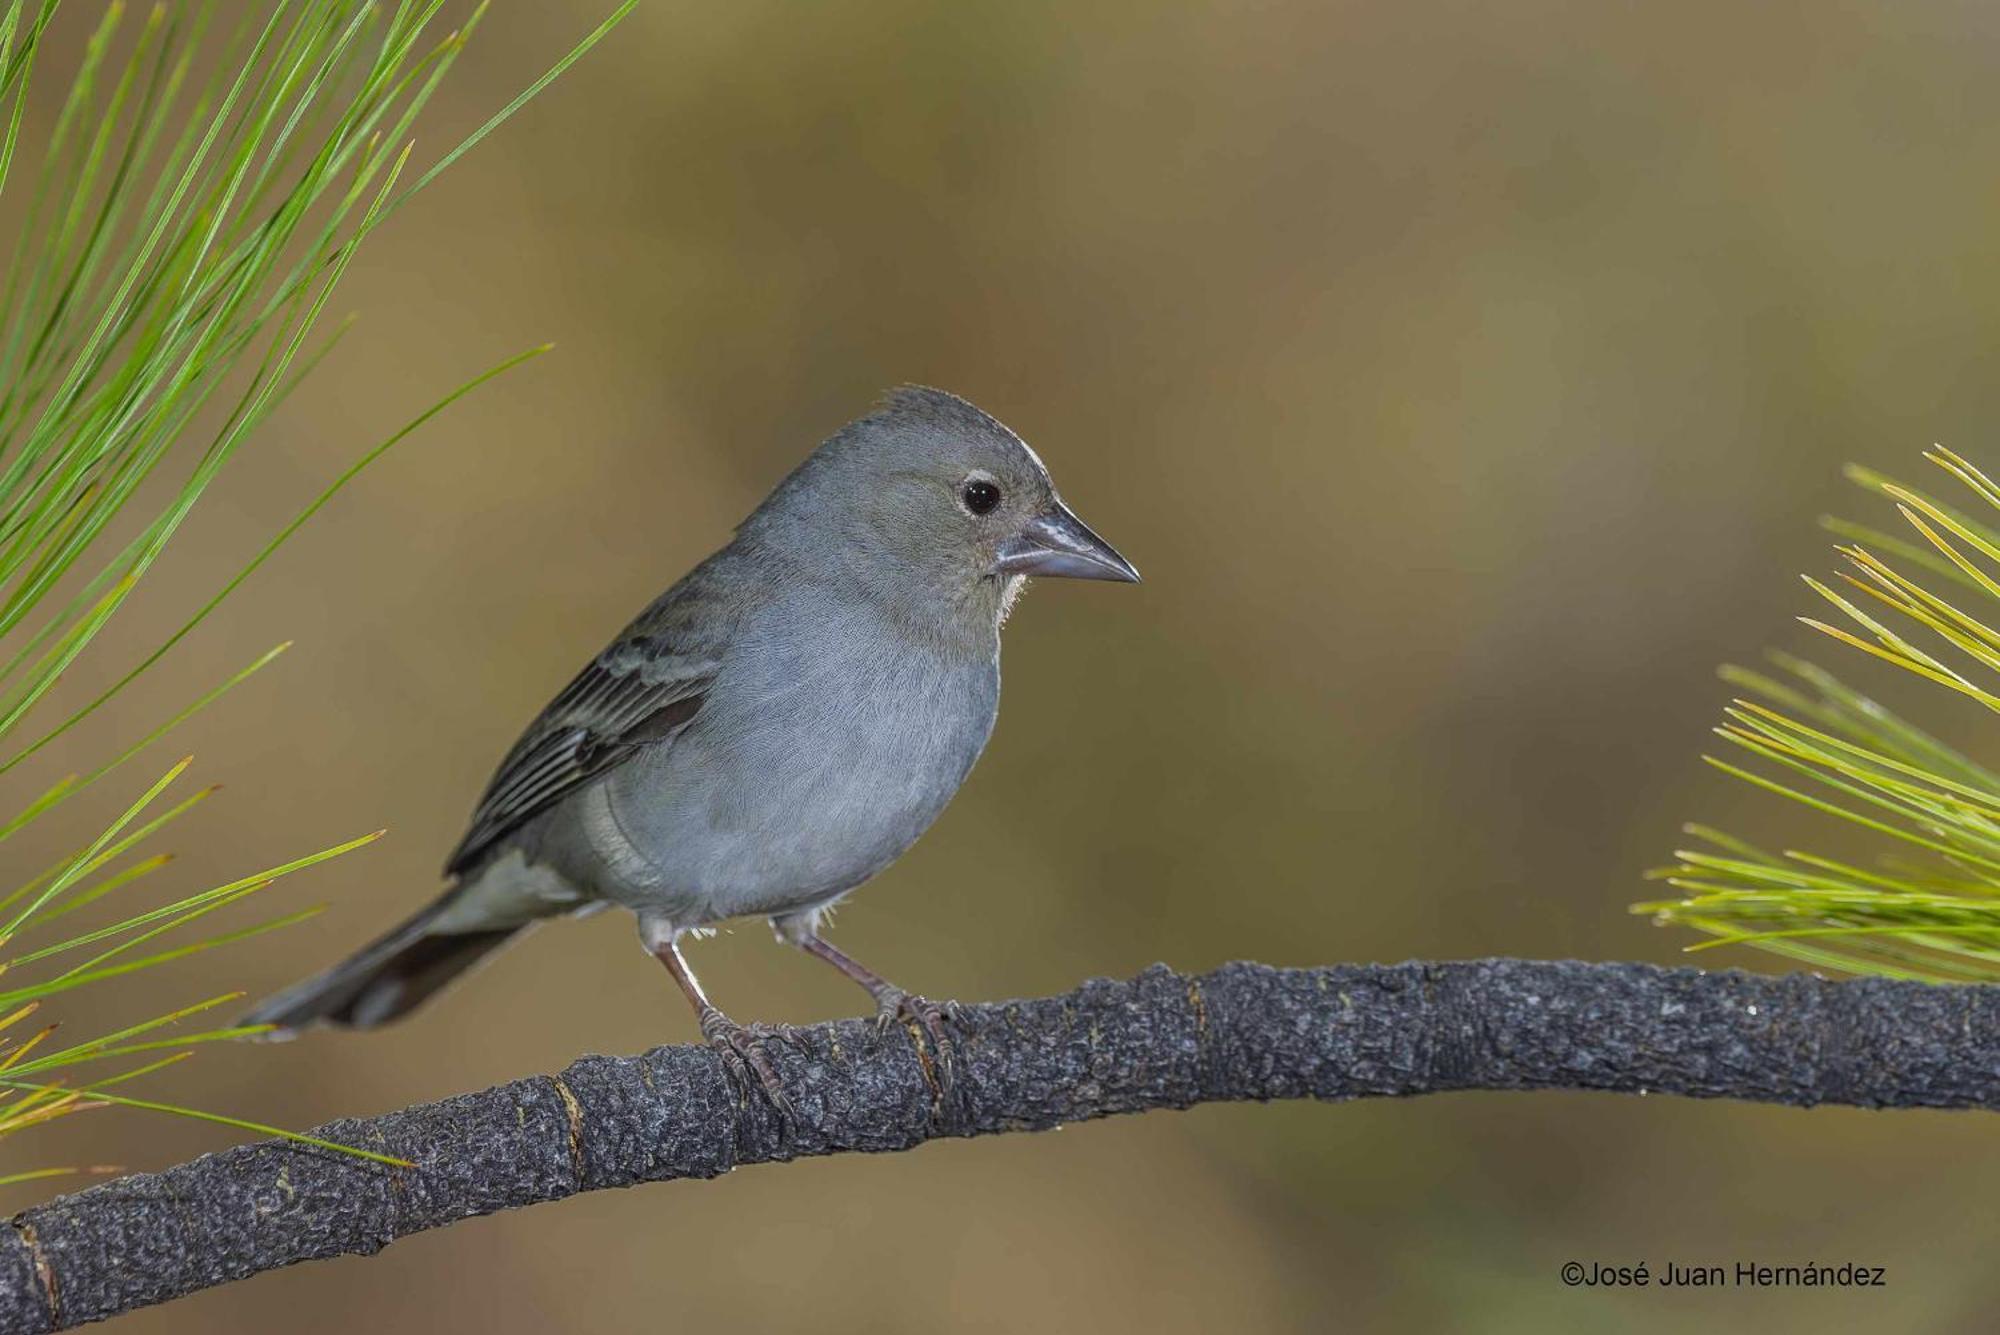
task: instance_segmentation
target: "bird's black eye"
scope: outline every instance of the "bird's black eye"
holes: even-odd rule
[[[999,488],[991,482],[981,479],[976,479],[965,482],[960,496],[967,509],[975,515],[983,515],[989,512],[999,503],[1001,496]]]

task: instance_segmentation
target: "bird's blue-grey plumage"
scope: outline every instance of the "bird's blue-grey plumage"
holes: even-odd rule
[[[1035,572],[1136,580],[1130,566],[1064,508],[1041,461],[1014,433],[969,403],[938,390],[906,388],[823,443],[740,525],[733,539],[644,610],[547,706],[503,760],[445,869],[455,883],[442,899],[341,966],[272,999],[248,1019],[289,1029],[319,1018],[366,1026],[399,1015],[519,929],[539,919],[612,904],[637,912],[650,947],[670,950],[681,931],[747,915],[769,916],[786,939],[815,948],[862,981],[882,982],[816,940],[820,911],[891,863],[930,825],[958,789],[986,744],[999,707],[999,629],[1026,576]]]

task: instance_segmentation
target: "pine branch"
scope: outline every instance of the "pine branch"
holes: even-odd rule
[[[165,1170],[116,1180],[21,1213],[0,1234],[0,1329],[25,1334],[73,1327],[302,1260],[375,1252],[402,1236],[474,1216],[636,1182],[713,1177],[740,1165],[840,1152],[906,1150],[940,1137],[1045,1129],[1087,1118],[1216,1101],[1310,1097],[1330,1100],[1471,1090],[1574,1089],[1722,1097],[1786,1104],[2000,1109],[2000,988],[1668,970],[1647,965],[1494,960],[1288,970],[1238,963],[1194,979],[1157,965],[1130,982],[1093,981],[1063,996],[966,1008],[950,1064],[938,1063],[913,1032],[852,1020],[793,1031],[765,1043],[795,1110],[789,1125],[759,1096],[744,1097],[710,1047],[663,1047],[633,1058],[585,1057],[564,1071],[369,1119],[332,1122],[314,1134],[413,1160],[400,1170],[279,1140],[241,1146]]]

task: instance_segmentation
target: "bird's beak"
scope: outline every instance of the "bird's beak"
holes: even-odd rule
[[[1080,520],[1061,500],[1053,500],[1047,510],[1033,518],[1017,533],[1001,542],[994,568],[996,573],[1136,582],[1140,582],[1140,574],[1124,557]]]

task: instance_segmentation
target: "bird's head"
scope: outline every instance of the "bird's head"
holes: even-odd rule
[[[795,554],[807,552],[880,596],[922,604],[961,606],[974,615],[1001,615],[1026,577],[1043,576],[1138,582],[1137,570],[1075,515],[1060,498],[1042,461],[1015,433],[969,402],[940,390],[907,386],[890,394],[876,411],[850,424],[827,441],[775,492],[760,516]]]

